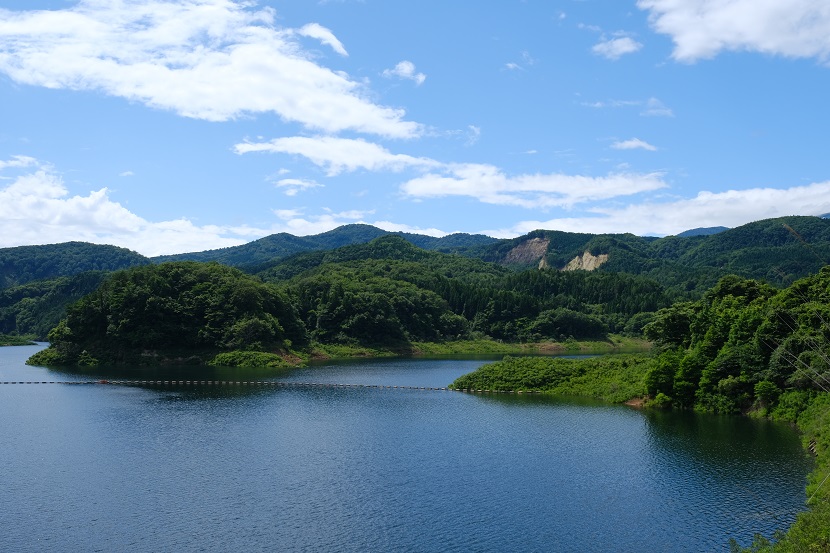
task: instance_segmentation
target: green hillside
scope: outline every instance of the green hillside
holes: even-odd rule
[[[45,340],[48,333],[65,315],[67,306],[96,290],[108,273],[103,271],[92,271],[74,275],[40,280],[0,290],[0,334],[19,335],[30,335],[39,340]]]
[[[498,240],[483,235],[455,234],[440,238],[406,233],[392,233],[366,224],[352,224],[342,226],[336,229],[316,235],[300,237],[285,233],[271,235],[244,245],[207,251],[154,257],[153,262],[190,260],[197,261],[215,261],[228,265],[240,267],[251,272],[261,270],[260,265],[284,258],[297,253],[330,250],[349,245],[364,244],[382,236],[391,235],[401,236],[409,242],[423,249],[448,252],[462,251],[474,245],[490,244]]]
[[[635,275],[530,269],[518,272],[499,265],[457,255],[425,251],[396,236],[384,236],[367,244],[350,246],[327,252],[314,252],[290,257],[259,273],[263,280],[283,285],[289,296],[296,299],[299,313],[313,337],[325,340],[370,342],[371,332],[352,333],[350,319],[371,312],[377,322],[377,332],[393,327],[399,339],[426,340],[424,330],[408,326],[413,313],[423,308],[422,301],[440,299],[442,312],[432,304],[428,311],[447,320],[435,326],[434,339],[447,339],[480,335],[507,341],[532,341],[544,339],[602,338],[609,332],[622,332],[647,320],[645,315],[669,304],[672,299],[657,282]],[[419,300],[401,297],[415,290],[422,294]]]
[[[124,248],[79,242],[69,242],[60,244],[32,246],[24,246],[0,249],[0,289],[25,284],[33,281],[73,275],[88,271],[112,271],[151,263],[149,259],[139,254]]]
[[[34,362],[49,365],[66,365],[108,363],[202,363],[216,353],[237,350],[272,351],[307,344],[307,334],[292,304],[281,291],[235,269],[215,263],[172,262],[119,271],[109,276],[98,289],[68,308],[66,317],[49,334],[50,347],[39,354]]]
[[[813,273],[830,260],[830,220],[817,217],[786,217],[755,222],[732,229],[700,229],[662,238],[637,236],[630,234],[596,234],[540,230],[512,239],[495,239],[479,235],[455,234],[440,238],[404,233],[392,233],[367,225],[347,225],[319,235],[299,237],[284,233],[274,235],[237,247],[154,258],[155,262],[174,260],[216,261],[241,268],[247,272],[258,273],[292,255],[316,251],[327,251],[349,245],[364,244],[383,236],[396,235],[425,250],[456,254],[502,265],[517,270],[544,267],[563,269],[583,268],[590,257],[598,258],[591,270],[603,272],[623,272],[651,277],[677,293],[696,297],[715,284],[720,277],[730,274],[762,279],[776,286],[786,286],[798,279]]]
[[[563,308],[600,318],[610,331],[625,329],[634,313],[631,308],[607,307],[608,299],[589,294],[586,289],[637,276],[660,286],[661,299],[645,302],[639,309],[648,312],[674,298],[696,300],[726,274],[762,280],[778,288],[817,271],[830,260],[830,220],[816,217],[791,217],[759,221],[710,235],[656,237],[640,237],[629,234],[594,234],[539,230],[511,240],[498,240],[479,235],[455,234],[441,238],[401,233],[390,233],[368,225],[349,225],[313,236],[274,235],[237,247],[153,259],[156,264],[166,259],[216,260],[272,282],[285,283],[321,266],[384,259],[395,261],[399,278],[435,292],[451,305],[452,312],[467,318],[471,330],[506,339],[525,339],[537,334],[527,330],[542,311]],[[88,271],[106,272],[151,263],[147,258],[121,248],[74,242],[47,246],[31,246],[0,249],[0,333],[43,335],[58,322],[66,307],[92,289],[95,277],[77,276]],[[540,267],[546,269],[543,281],[580,282],[585,289],[568,291],[569,299],[526,299],[520,285],[510,281],[510,276],[538,273]],[[502,305],[511,306],[518,319],[529,318],[530,322],[514,323]],[[458,307],[455,297],[463,297],[468,304]],[[452,283],[439,285],[455,292],[437,288],[440,278]],[[399,267],[405,261],[409,277]]]

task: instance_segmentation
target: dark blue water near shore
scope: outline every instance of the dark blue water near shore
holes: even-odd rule
[[[788,525],[804,503],[804,479],[809,466],[796,434],[786,426],[737,418],[646,412],[586,401],[567,401],[533,396],[473,395],[452,392],[347,388],[65,386],[67,385],[0,385],[0,465],[4,479],[0,501],[0,551],[691,551],[726,551],[730,536],[747,545],[755,531],[769,534]],[[280,373],[248,373],[243,378],[272,378],[285,381],[440,387],[483,363],[475,360],[377,360],[336,364]],[[0,348],[0,381],[141,377],[102,370],[84,375],[23,366],[36,347]]]

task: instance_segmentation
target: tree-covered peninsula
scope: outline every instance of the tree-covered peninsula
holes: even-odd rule
[[[57,365],[180,362],[201,363],[218,353],[237,350],[278,351],[307,344],[308,334],[293,305],[280,290],[238,270],[215,263],[173,262],[157,265],[143,266],[114,273],[95,291],[69,307],[65,318],[49,334],[50,346],[30,359],[30,364]]]

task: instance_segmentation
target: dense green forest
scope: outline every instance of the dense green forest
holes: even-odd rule
[[[465,251],[471,247],[495,243],[499,240],[487,236],[458,233],[438,238],[422,235],[406,233],[394,233],[364,224],[351,224],[317,235],[300,237],[285,233],[271,235],[244,245],[213,250],[155,257],[154,262],[190,260],[197,261],[215,261],[253,271],[259,264],[267,263],[299,253],[337,249],[344,246],[368,243],[380,237],[390,235],[399,236],[419,248],[447,253],[455,253]]]
[[[92,244],[79,242],[67,242],[69,243],[35,246],[25,246],[0,249],[0,289],[22,285],[34,281],[65,276],[70,276],[89,271],[112,271],[150,263],[149,259],[127,249],[113,246]]]
[[[349,246],[333,251],[297,255],[258,273],[264,280],[282,284],[290,298],[294,298],[299,312],[313,338],[324,342],[356,340],[362,344],[376,340],[441,340],[485,336],[500,340],[525,342],[542,340],[603,339],[609,332],[637,334],[652,312],[672,303],[660,285],[648,279],[624,274],[530,270],[515,272],[497,265],[459,256],[425,251],[396,236],[386,236],[364,245]]]
[[[235,269],[214,263],[172,262],[158,265],[139,267],[114,273],[95,291],[69,307],[65,318],[47,335],[51,345],[33,358],[31,363],[49,365],[180,362],[201,363],[217,352],[239,350],[276,350],[305,345],[308,339],[306,331],[293,306],[281,291]]]
[[[587,252],[608,258],[591,273],[596,276],[585,288],[612,282],[619,287],[618,273],[650,279],[663,289],[658,293],[642,291],[653,298],[639,309],[647,313],[667,304],[655,297],[661,294],[670,301],[678,299],[696,300],[727,273],[761,280],[780,288],[816,271],[830,260],[830,219],[814,217],[790,217],[760,221],[714,234],[691,232],[689,236],[639,237],[630,234],[602,235],[539,230],[511,240],[499,240],[479,235],[455,234],[440,238],[404,233],[392,233],[367,225],[348,225],[314,236],[298,237],[287,234],[272,235],[242,246],[152,259],[157,263],[169,260],[217,261],[279,284],[322,265],[358,262],[365,251],[358,247],[382,237],[398,238],[426,252],[406,259],[389,247],[386,251],[390,260],[412,262],[406,269],[414,275],[422,272],[412,264],[428,263],[430,270],[439,270],[442,264],[452,265],[455,272],[442,274],[450,283],[424,285],[413,277],[398,278],[438,294],[450,304],[451,311],[470,321],[469,330],[505,340],[530,340],[547,336],[569,336],[567,319],[575,317],[574,311],[587,318],[575,335],[597,334],[603,331],[636,333],[648,319],[648,314],[632,319],[632,306],[605,306],[600,293],[583,299],[573,283],[550,284],[571,289],[554,301],[550,297],[541,302],[523,297],[526,283],[507,281],[506,274],[515,274],[520,281],[546,266],[544,281],[551,281],[550,272],[561,269]],[[0,332],[44,338],[49,329],[56,325],[67,306],[89,291],[90,278],[78,276],[78,283],[64,280],[89,271],[109,271],[152,263],[147,258],[118,247],[73,243],[0,249]],[[451,264],[425,253],[451,253],[456,258]],[[515,300],[521,304],[512,322],[506,304]],[[477,297],[469,291],[484,281],[486,291]],[[460,263],[459,258],[477,261],[479,265]],[[362,268],[382,278],[376,268]],[[440,290],[448,286],[457,287],[457,291]],[[499,276],[502,293],[495,290]],[[468,302],[459,307],[458,297]],[[384,256],[373,255],[370,259],[379,260]],[[537,321],[543,311],[551,311]],[[474,278],[463,276],[468,270]]]
[[[0,290],[0,333],[30,335],[44,341],[48,333],[66,313],[67,306],[97,289],[108,273],[101,271],[91,271],[74,275],[33,281],[29,283]]]
[[[52,345],[39,363],[154,362],[159,355],[168,360],[197,357],[203,360],[218,352],[240,350],[276,353],[300,349],[312,342],[325,344],[406,349],[414,342],[440,342],[487,338],[512,342],[577,339],[604,340],[609,331],[638,333],[656,310],[671,303],[658,283],[633,275],[543,270],[517,272],[475,259],[419,249],[398,236],[383,236],[369,243],[329,251],[300,254],[273,265],[254,276],[217,263],[173,262],[118,271],[105,278],[101,286],[68,309],[66,318],[47,336]]]
[[[759,221],[719,232],[693,232],[660,238],[635,236],[631,234],[594,234],[538,230],[513,239],[495,239],[479,235],[456,234],[440,238],[404,233],[392,233],[367,225],[348,225],[314,236],[298,237],[288,234],[277,234],[240,246],[209,251],[158,257],[153,261],[185,260],[216,261],[241,268],[247,272],[258,272],[266,265],[298,253],[336,249],[347,245],[364,244],[383,236],[399,236],[414,245],[426,250],[457,254],[521,270],[543,266],[561,270],[586,251],[595,256],[607,255],[609,259],[596,270],[600,272],[622,272],[650,277],[663,285],[673,293],[685,294],[690,299],[697,298],[727,273],[757,279],[782,287],[815,272],[830,262],[830,219],[817,217],[794,216]],[[526,248],[535,239],[538,248]]]

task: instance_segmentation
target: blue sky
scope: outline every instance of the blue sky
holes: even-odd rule
[[[505,0],[499,2],[356,0],[298,1],[167,0],[0,0],[0,247],[79,240],[124,246],[149,256],[237,245],[280,231],[305,236],[355,222],[432,235],[465,232],[512,238],[535,229],[667,235],[696,227],[737,226],[754,220],[787,215],[817,215],[830,212],[830,4],[822,0]]]

